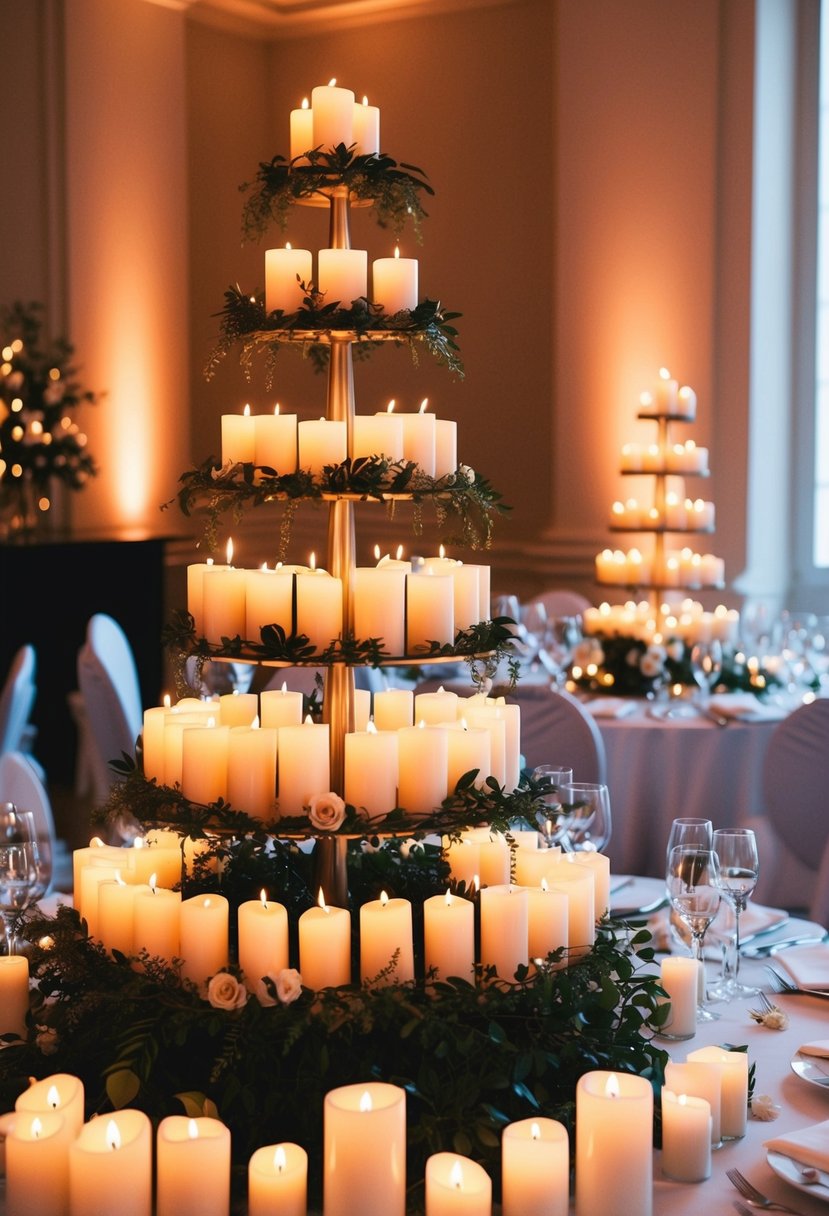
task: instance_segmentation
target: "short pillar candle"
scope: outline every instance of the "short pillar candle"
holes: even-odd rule
[[[556,1120],[540,1117],[527,1119],[508,1124],[502,1133],[502,1216],[566,1216],[569,1211],[569,1137],[566,1127]]]
[[[204,988],[212,975],[226,967],[228,960],[228,927],[229,905],[226,897],[216,894],[192,896],[181,903],[180,935],[183,963],[181,976]]]
[[[161,1120],[157,1133],[157,1175],[156,1216],[228,1216],[230,1204],[231,1140],[229,1129],[219,1120],[201,1117],[196,1119],[174,1115]]]
[[[426,1216],[492,1216],[492,1192],[491,1179],[482,1166],[468,1158],[449,1152],[440,1152],[429,1157],[426,1162],[425,1179]]]
[[[474,973],[474,906],[472,902],[447,890],[446,894],[428,897],[423,903],[424,923],[424,962],[426,973],[433,972],[435,980],[442,981],[455,976],[469,981]]]
[[[326,904],[321,891],[318,906],[307,909],[299,918],[298,925],[300,970],[304,987],[316,991],[329,987],[348,985],[351,981],[351,916],[348,910]]]
[[[372,1082],[341,1087],[327,1092],[324,1102],[323,1202],[323,1216],[354,1216],[355,1197],[359,1196],[359,1216],[404,1216],[406,1201],[406,1095],[402,1088],[387,1083]]]
[[[123,1109],[113,1113],[100,1116],[85,1123],[69,1151],[69,1216],[150,1216],[152,1209],[152,1124],[144,1112],[132,1109]],[[185,1210],[181,1209],[176,1216],[186,1216]]]
[[[65,1119],[57,1113],[19,1115],[13,1119],[5,1135],[5,1172],[6,1178],[4,1211],[7,1216],[67,1216],[69,1196],[69,1144],[64,1131]]]
[[[23,955],[9,955],[0,958],[0,1034],[14,1034],[23,1039],[27,1036],[26,1018],[29,1008],[29,967],[27,958]]]
[[[748,1101],[748,1057],[746,1052],[729,1050],[716,1046],[697,1048],[687,1055],[688,1063],[710,1063],[719,1069],[721,1086],[721,1135],[723,1139],[735,1139],[743,1137],[746,1133]]]
[[[281,970],[288,967],[289,958],[288,945],[288,911],[281,903],[268,901],[266,893],[263,889],[260,899],[246,901],[238,907],[238,949],[239,963],[247,987],[253,990],[264,975],[275,975]]]
[[[665,989],[671,1009],[668,1019],[661,1031],[664,1037],[676,1039],[691,1039],[696,1033],[696,1020],[698,997],[700,962],[689,957],[676,955],[667,957],[660,963],[660,984]]]
[[[596,1070],[582,1075],[576,1085],[576,1143],[575,1176],[576,1216],[651,1216],[653,1200],[653,1090],[647,1079],[629,1074]]]
[[[412,919],[411,901],[401,898],[390,898],[383,891],[379,899],[365,902],[360,909],[360,973],[362,982],[370,981],[373,987],[410,982],[414,977]]]
[[[481,929],[480,962],[485,967],[493,967],[500,978],[507,981],[512,981],[519,966],[527,966],[529,960],[528,951],[528,901],[526,889],[504,884],[482,888],[481,894]]]
[[[294,1143],[281,1143],[261,1147],[254,1152],[248,1163],[248,1197],[247,1208],[248,1216],[307,1216],[307,1188],[308,1158],[305,1149]]]
[[[662,1142],[661,1169],[666,1176],[681,1182],[698,1182],[707,1179],[711,1173],[711,1104],[705,1099],[672,1092],[664,1086],[661,1092],[662,1126]]]

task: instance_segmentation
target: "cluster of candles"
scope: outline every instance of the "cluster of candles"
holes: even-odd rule
[[[665,529],[675,531],[713,531],[715,524],[715,506],[713,502],[700,499],[681,498],[675,491],[669,491],[665,496],[664,509],[643,505],[634,497],[613,502],[611,510],[611,527],[632,530]]]
[[[385,410],[366,415],[355,415],[350,443],[345,421],[322,418],[299,421],[297,414],[283,413],[278,402],[272,413],[252,414],[248,403],[240,413],[222,415],[222,464],[248,463],[271,468],[282,476],[303,469],[319,476],[326,465],[339,465],[348,457],[382,457],[392,462],[411,461],[427,476],[440,479],[457,471],[457,423],[428,411],[428,398],[423,398],[417,411],[398,411],[396,399],[392,399]]]
[[[719,605],[712,611],[706,611],[698,601],[686,598],[679,605],[664,603],[659,606],[658,615],[654,618],[652,606],[646,601],[612,604],[604,602],[583,612],[583,630],[586,635],[602,634],[636,638],[647,641],[655,640],[656,636],[680,638],[690,644],[699,641],[719,640],[729,644],[738,642],[740,627],[740,615],[738,610]]]
[[[148,780],[180,788],[188,800],[205,805],[222,798],[251,815],[267,820],[280,817],[302,815],[312,797],[330,792],[330,725],[303,718],[303,694],[283,687],[255,693],[229,693],[209,702],[191,697],[145,710],[142,737],[144,773]],[[517,787],[520,777],[520,706],[479,693],[466,697],[442,688],[435,692],[414,694],[411,689],[355,690],[355,729],[344,737],[344,798],[350,804],[365,811],[366,819],[381,818],[398,805],[414,816],[430,814],[453,791],[461,775],[478,768],[480,784],[492,775],[507,791]]]
[[[689,439],[682,444],[670,444],[665,446],[655,443],[645,445],[638,443],[626,443],[621,449],[621,468],[624,473],[656,473],[708,475],[708,448],[698,447],[694,441]]]
[[[643,391],[639,398],[640,412],[645,415],[652,415],[674,417],[689,421],[693,421],[696,415],[697,397],[693,389],[687,386],[680,386],[677,380],[672,377],[668,369],[663,367],[659,371],[657,380],[652,390]]]
[[[326,152],[342,143],[348,148],[354,145],[354,155],[377,155],[380,149],[379,130],[379,108],[368,104],[368,98],[364,96],[361,103],[357,103],[354,92],[339,86],[333,78],[327,85],[317,86],[312,90],[310,104],[307,97],[290,113],[290,155],[293,162],[301,164],[308,163],[306,153],[319,148]]]
[[[322,651],[344,632],[343,580],[318,567],[313,553],[308,565],[284,564],[248,569],[233,565],[233,546],[229,541],[226,564],[196,563],[187,566],[187,604],[197,635],[215,643],[237,636],[258,643],[263,626],[279,624],[288,636],[305,634],[316,649]],[[353,578],[353,633],[359,640],[382,639],[385,651],[392,656],[416,655],[417,649],[435,642],[452,645],[457,633],[490,617],[490,567],[447,557],[442,546],[437,556],[420,556],[407,560],[383,555],[374,566],[357,566]]]
[[[595,559],[596,580],[601,583],[628,587],[654,585],[663,587],[690,588],[721,587],[724,583],[724,560],[713,554],[699,554],[687,546],[679,551],[666,550],[659,561],[656,556],[645,555],[636,546],[626,551],[619,549],[604,549]]]
[[[342,308],[349,308],[354,301],[366,298],[379,307],[385,315],[391,316],[401,311],[412,311],[417,307],[419,296],[419,264],[417,258],[401,257],[399,246],[395,245],[394,256],[373,259],[371,269],[372,284],[370,296],[368,286],[368,254],[366,250],[351,248],[323,248],[317,251],[317,268],[314,276],[312,250],[284,246],[265,250],[265,306],[267,314],[277,310],[290,314],[297,313],[312,282],[327,304],[338,302]]]

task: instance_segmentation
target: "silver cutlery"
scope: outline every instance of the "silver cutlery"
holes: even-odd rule
[[[825,999],[829,999],[829,990],[812,989],[800,987],[782,975],[767,963],[765,969],[769,975],[772,986],[777,993],[807,995]]]
[[[758,944],[748,945],[745,949],[741,948],[741,953],[745,958],[756,959],[772,956],[780,949],[798,945],[817,944],[824,940],[823,936],[809,935],[811,936],[796,936]],[[749,939],[752,943],[760,935],[756,934]]]
[[[739,1170],[733,1168],[726,1171],[726,1175],[748,1204],[755,1209],[780,1211],[788,1213],[792,1216],[803,1216],[797,1210],[771,1199],[758,1190]]]

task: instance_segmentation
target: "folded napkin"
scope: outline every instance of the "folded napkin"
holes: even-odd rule
[[[756,722],[781,720],[788,716],[789,709],[778,704],[761,702],[754,694],[738,692],[711,697],[708,702],[709,709],[721,716],[738,720]]]
[[[804,1165],[825,1171],[829,1169],[829,1119],[801,1130],[781,1135],[764,1142],[764,1147],[769,1151],[776,1152],[795,1160]]]
[[[740,930],[741,940],[783,924],[788,918],[788,914],[782,909],[765,906],[749,902],[740,919]],[[711,925],[708,936],[723,941],[733,936],[735,925],[735,915],[733,905],[723,898],[718,913]]]
[[[774,965],[783,968],[799,987],[829,990],[829,944],[820,943],[813,945],[805,945],[784,950],[774,956]]]
[[[586,702],[586,707],[593,716],[599,718],[621,718],[637,712],[637,702],[621,698],[609,697],[605,698],[599,698]]]
[[[798,1048],[798,1052],[802,1055],[824,1058],[829,1058],[829,1039],[821,1039],[812,1041],[802,1045]]]

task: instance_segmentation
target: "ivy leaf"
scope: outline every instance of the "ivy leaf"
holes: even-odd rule
[[[130,1069],[118,1069],[108,1074],[106,1081],[106,1091],[110,1101],[115,1109],[122,1109],[128,1107],[134,1101],[141,1089],[141,1083],[137,1075]]]

